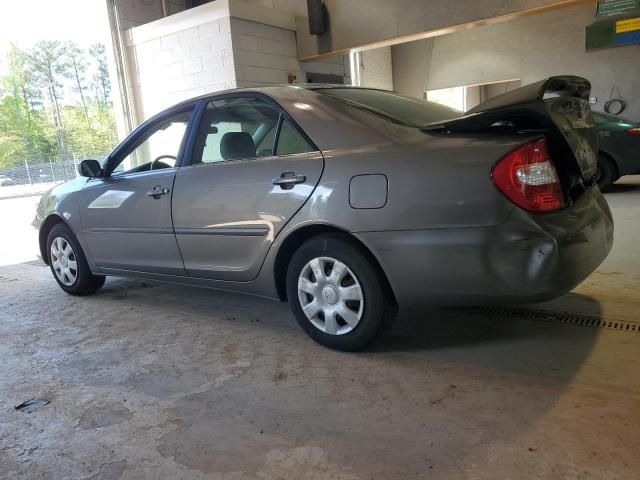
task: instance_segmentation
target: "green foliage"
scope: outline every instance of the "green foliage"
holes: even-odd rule
[[[97,43],[92,45],[89,49],[89,52],[96,64],[96,71],[93,77],[92,83],[95,94],[95,102],[104,105],[108,105],[110,101],[111,90],[111,86],[109,77],[109,73],[106,55],[106,49],[104,44]]]
[[[115,129],[115,121],[113,117],[112,109],[95,103],[88,103],[86,113],[82,106],[69,106],[64,108],[63,113],[63,119],[65,126],[65,132],[68,150],[80,154],[86,152],[104,152],[110,150],[116,142]],[[87,128],[87,115],[92,128]]]
[[[117,141],[112,103],[110,97],[111,89],[104,45],[98,44],[90,46],[88,54],[75,43],[41,40],[25,52],[13,46],[7,55],[7,74],[0,79],[0,169],[23,164],[25,160],[32,161],[63,157],[75,153],[109,151]]]

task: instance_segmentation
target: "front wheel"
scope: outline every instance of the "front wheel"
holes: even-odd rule
[[[83,251],[75,236],[65,224],[56,224],[49,233],[47,243],[49,255],[49,265],[55,279],[61,288],[66,292],[73,295],[85,295],[93,293],[99,289],[105,283],[105,277],[92,274]]]
[[[313,238],[302,245],[295,253],[290,262],[287,273],[287,295],[293,312],[299,324],[308,335],[317,342],[329,348],[345,351],[354,351],[362,349],[377,336],[391,310],[388,296],[378,272],[361,250],[342,236],[336,235],[324,235]]]

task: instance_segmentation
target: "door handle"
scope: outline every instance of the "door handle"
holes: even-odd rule
[[[286,172],[283,172],[280,177],[275,178],[271,181],[274,185],[278,185],[284,190],[289,190],[293,188],[297,184],[306,182],[306,176],[302,175],[296,175],[295,172],[290,171]]]
[[[163,195],[170,193],[170,189],[169,188],[160,185],[153,187],[153,189],[147,192],[147,196],[152,197],[155,199],[158,199]]]

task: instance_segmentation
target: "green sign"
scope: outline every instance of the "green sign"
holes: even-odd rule
[[[587,26],[586,31],[586,50],[592,50],[613,47],[615,39],[615,23],[610,21],[606,21]]]
[[[609,16],[621,14],[640,9],[640,0],[602,0],[597,2],[597,7],[596,16]]]
[[[640,17],[632,17],[634,18],[612,19],[602,20],[586,27],[586,51],[599,49],[623,46],[627,45],[640,44]]]

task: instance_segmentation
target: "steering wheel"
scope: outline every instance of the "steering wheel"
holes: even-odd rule
[[[167,159],[172,159],[174,162],[174,166],[176,161],[177,163],[177,157],[176,157],[172,155],[161,155],[151,162],[150,168],[149,169],[150,171],[156,169],[160,161],[161,160],[166,158]],[[164,168],[171,168],[171,166],[165,163],[166,167]]]

